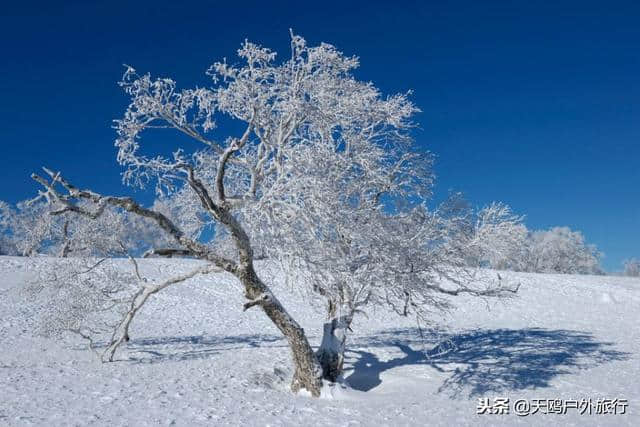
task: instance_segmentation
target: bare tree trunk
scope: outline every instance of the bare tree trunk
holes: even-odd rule
[[[245,297],[250,301],[243,306],[245,310],[255,305],[260,305],[267,316],[283,334],[287,340],[291,350],[295,369],[291,387],[292,391],[296,393],[303,388],[310,392],[312,396],[319,397],[322,386],[322,370],[305,334],[304,330],[287,312],[271,291],[269,287],[260,280],[255,271],[253,250],[248,235],[240,223],[233,217],[224,203],[224,191],[222,183],[222,174],[217,176],[217,185],[219,198],[223,203],[222,207],[217,206],[210,198],[201,182],[190,176],[189,182],[192,187],[200,196],[204,206],[208,208],[212,215],[228,228],[238,251],[239,264],[231,272],[238,278],[245,288]],[[220,171],[224,171],[225,157],[221,158]]]
[[[297,392],[303,388],[307,390],[315,397],[319,397],[322,384],[322,371],[319,363],[308,341],[303,328],[291,317],[265,284],[258,278],[252,265],[250,264],[236,273],[245,288],[245,295],[250,301],[245,306],[245,310],[255,305],[260,305],[267,316],[283,334],[287,340],[292,354],[295,370],[291,386],[292,392]]]
[[[68,220],[64,222],[63,230],[64,242],[61,251],[60,256],[63,258],[67,258],[70,251],[71,242],[68,237],[68,230],[69,222]]]

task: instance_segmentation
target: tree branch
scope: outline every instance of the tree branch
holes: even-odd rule
[[[247,142],[254,124],[254,120],[256,116],[256,110],[254,109],[250,120],[245,131],[239,140],[234,140],[221,156],[219,162],[216,177],[216,187],[219,201],[224,205],[225,203],[224,178],[225,171],[227,162],[232,154],[243,147]]]
[[[147,258],[151,256],[155,256],[166,257],[170,258],[174,256],[192,256],[195,254],[190,250],[186,249],[174,248],[155,248],[145,252],[142,257]]]
[[[482,290],[474,289],[466,287],[461,287],[453,290],[449,289],[443,288],[437,285],[429,285],[425,287],[427,288],[445,294],[454,296],[458,296],[459,294],[466,293],[475,296],[503,296],[507,293],[517,293],[521,284],[519,282],[515,288],[499,287],[486,289]]]
[[[261,294],[256,298],[248,302],[243,305],[243,311],[245,311],[254,306],[258,305],[262,305],[266,303],[270,298],[271,297],[267,294]]]
[[[95,219],[101,215],[107,205],[121,208],[132,213],[152,220],[174,239],[178,243],[188,249],[198,258],[209,261],[226,271],[233,272],[238,268],[234,261],[221,257],[216,254],[203,244],[187,237],[171,220],[161,213],[144,207],[128,197],[105,196],[89,190],[80,190],[68,182],[58,173],[54,173],[48,169],[43,168],[52,179],[51,184],[36,174],[32,174],[32,178],[45,187],[49,195],[64,206],[64,209],[51,213],[55,214],[70,211]],[[91,212],[72,203],[69,199],[86,199],[98,205],[97,211]],[[68,191],[69,195],[61,195],[54,187],[56,183],[59,183]]]
[[[220,270],[215,266],[209,265],[205,265],[182,275],[174,277],[155,285],[151,284],[144,285],[139,291],[135,293],[131,300],[129,309],[124,317],[116,327],[111,338],[110,344],[105,351],[103,355],[103,361],[106,356],[107,361],[112,361],[117,348],[125,341],[129,341],[129,328],[132,321],[136,314],[146,302],[150,296],[162,290],[171,285],[183,282],[198,275],[211,273]]]

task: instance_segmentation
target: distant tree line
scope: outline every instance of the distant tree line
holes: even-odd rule
[[[465,248],[468,266],[527,272],[573,274],[605,274],[600,265],[602,254],[594,245],[586,243],[584,236],[580,231],[574,231],[567,227],[553,227],[547,230],[530,230],[523,224],[523,217],[513,213],[509,206],[501,203],[494,203],[475,212],[459,194],[456,206],[468,214],[457,216],[466,218],[466,225],[462,228],[467,234],[466,239],[459,239]]]
[[[523,221],[523,217],[513,213],[509,206],[501,203],[494,203],[477,211],[473,210],[460,194],[454,194],[439,209],[442,215],[457,219],[448,226],[456,236],[455,250],[468,266],[527,272],[574,274],[605,274],[599,263],[603,254],[593,245],[587,243],[582,233],[566,227],[555,227],[545,230],[528,230]],[[44,254],[63,257],[78,257],[95,255],[132,253],[141,255],[148,249],[159,246],[164,238],[148,221],[110,208],[96,220],[89,219],[69,221],[68,215],[49,215],[46,204],[41,201],[32,203],[22,202],[13,207],[0,200],[0,254],[28,256],[38,254]],[[178,209],[179,204],[170,199],[158,199],[153,207],[171,216],[180,216],[187,229],[202,227],[196,215],[190,218]],[[624,276],[640,277],[640,259],[632,258],[624,262]],[[270,242],[256,239],[255,252],[268,254]]]

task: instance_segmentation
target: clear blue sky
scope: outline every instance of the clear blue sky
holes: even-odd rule
[[[44,164],[62,171],[77,184],[110,193],[129,192],[120,185],[120,170],[115,161],[111,120],[120,117],[128,101],[116,84],[126,63],[143,72],[173,77],[183,86],[206,85],[205,69],[215,60],[232,57],[245,37],[282,52],[287,52],[290,26],[312,44],[325,41],[361,58],[359,77],[372,81],[386,93],[414,90],[414,101],[423,111],[418,118],[423,128],[416,135],[418,143],[436,154],[437,198],[441,198],[450,190],[463,191],[476,206],[500,199],[527,216],[527,225],[533,229],[563,224],[580,230],[606,254],[605,269],[618,269],[623,258],[640,254],[640,2],[488,1],[404,2],[283,2],[95,1],[36,1],[4,2],[0,18],[0,141],[3,149],[0,158],[1,199],[13,202],[32,196],[37,188],[28,176]]]

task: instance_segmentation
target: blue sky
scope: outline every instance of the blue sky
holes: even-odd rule
[[[283,53],[288,49],[290,27],[313,44],[324,41],[361,58],[360,78],[372,81],[386,93],[414,90],[413,100],[422,110],[416,142],[436,154],[436,198],[443,198],[449,190],[462,191],[476,206],[500,199],[525,216],[528,227],[535,229],[564,224],[581,231],[606,254],[603,264],[607,270],[619,269],[622,259],[640,254],[640,2],[487,1],[405,2],[208,2],[120,1],[4,2],[0,22],[0,142],[3,148],[0,158],[1,199],[14,202],[31,196],[38,190],[28,175],[44,165],[60,170],[79,185],[110,193],[130,192],[120,184],[120,167],[116,165],[111,120],[120,117],[128,101],[117,85],[125,63],[153,74],[175,78],[182,87],[207,84],[204,72],[213,61],[232,56],[246,37]]]

